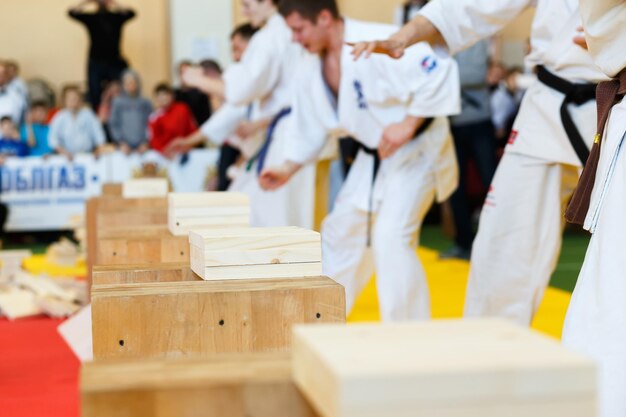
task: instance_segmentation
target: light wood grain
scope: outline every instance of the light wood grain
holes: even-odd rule
[[[527,415],[546,417],[560,415],[595,416],[596,386],[594,365],[590,360],[565,350],[558,342],[503,321],[493,320],[464,320],[408,324],[296,327],[293,348],[295,381],[324,417],[370,417],[388,415],[407,417],[417,415],[428,417]]]
[[[82,413],[83,417],[108,417],[112,416],[143,417],[316,417],[315,413],[295,387],[291,378],[291,367],[290,358],[283,354],[242,354],[238,355],[215,355],[206,358],[159,361],[134,361],[98,362],[85,365],[81,371],[81,393]]]
[[[201,280],[191,269],[188,262],[180,263],[156,264],[127,264],[117,265],[95,266],[93,270],[93,281],[94,285],[126,284],[139,283],[164,282],[195,281]]]
[[[115,265],[141,263],[172,263],[189,262],[189,245],[186,237],[178,236],[172,236],[168,233],[167,235],[145,236],[122,238],[104,238],[98,240],[97,250],[96,265]]]
[[[345,297],[343,288],[332,280],[324,277],[290,279],[221,281],[193,281],[108,285],[94,285],[92,289],[92,307],[94,354],[96,359],[113,358],[162,358],[214,353],[283,351],[289,349],[291,342],[291,326],[300,323],[345,323]]]
[[[122,186],[122,196],[129,199],[134,198],[163,197],[167,196],[169,187],[167,179],[163,178],[141,178],[137,179],[133,179],[125,181]]]
[[[168,197],[169,208],[168,225],[171,233],[178,236],[187,235],[191,230],[220,227],[248,227],[250,223],[250,204],[248,196],[240,193],[220,192],[206,192],[202,193],[170,193]]]

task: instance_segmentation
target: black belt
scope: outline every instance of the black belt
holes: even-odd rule
[[[596,99],[596,84],[580,84],[572,83],[555,75],[549,71],[543,66],[537,66],[537,73],[539,81],[545,85],[565,95],[564,101],[560,109],[561,121],[572,146],[581,162],[584,166],[589,156],[590,151],[572,118],[567,106],[572,103],[579,106]]]
[[[373,207],[374,184],[378,174],[381,162],[381,160],[377,148],[370,148],[357,141],[358,150],[360,150],[367,154],[372,156],[374,163],[372,173],[372,179],[369,199],[368,208],[367,237],[367,247],[371,246],[372,223]],[[425,118],[422,124],[417,128],[412,140],[414,140],[427,130],[433,122],[435,118]]]

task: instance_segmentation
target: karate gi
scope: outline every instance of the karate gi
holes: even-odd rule
[[[291,106],[292,89],[296,65],[304,52],[301,47],[292,42],[292,33],[282,17],[277,13],[271,17],[263,28],[253,36],[240,62],[233,65],[224,73],[225,91],[226,102],[230,105],[239,106],[247,106],[254,102],[259,102],[252,115],[252,121],[274,117],[284,109]],[[259,227],[282,226],[296,226],[311,228],[313,222],[315,179],[315,163],[309,164],[301,170],[288,185],[274,192],[268,192],[261,189],[258,180],[257,161],[251,168],[239,175],[231,185],[230,190],[248,193],[251,203],[251,225]],[[277,125],[273,132],[272,139],[265,160],[265,167],[280,164],[285,160],[284,154],[287,141],[292,140],[285,135],[286,116]]]
[[[376,56],[354,63],[349,45],[344,47],[341,58],[341,77],[337,103],[323,78],[321,58],[310,54],[298,69],[298,81],[291,124],[292,134],[300,139],[289,147],[288,159],[299,164],[314,160],[321,150],[329,133],[340,130],[370,149],[378,148],[385,126],[404,120],[407,115],[435,119],[426,131],[402,147],[392,156],[382,162],[373,186],[374,158],[362,150],[358,153],[333,209],[322,225],[323,272],[345,287],[348,313],[375,270],[377,274],[379,302],[383,321],[430,318],[429,294],[423,268],[415,253],[419,229],[424,217],[434,200],[443,201],[455,190],[458,179],[455,155],[446,116],[460,112],[460,90],[457,66],[452,59],[438,57],[426,43],[411,47],[400,61],[381,56]],[[357,41],[374,35],[387,37],[397,29],[392,26],[367,23],[345,19],[344,42]],[[370,206],[375,214],[372,219],[371,248],[367,244]]]
[[[626,131],[626,100],[622,101],[611,109],[601,142],[600,157],[589,208],[584,227],[593,233],[569,308],[563,333],[563,341],[566,346],[589,355],[599,362],[599,383],[600,417],[626,417],[626,258],[624,248],[626,236],[626,153],[624,139]],[[626,4],[621,0],[580,0],[580,6],[590,52],[599,68],[612,78],[626,67],[626,56],[623,49],[626,44]]]
[[[562,122],[560,111],[565,95],[537,80],[526,92],[505,153],[496,172],[482,211],[478,233],[473,246],[470,274],[465,307],[465,316],[498,316],[508,318],[526,326],[530,323],[540,303],[559,256],[564,223],[563,218],[565,207],[575,188],[582,164],[570,141]],[[532,51],[527,60],[528,67],[544,66],[549,72],[572,83],[595,83],[608,79],[594,64],[588,52],[572,42],[581,23],[577,0],[434,0],[419,12],[439,29],[452,54],[468,47],[478,40],[494,34],[528,7],[537,6],[531,34]],[[595,102],[591,100],[581,105],[568,105],[568,110],[583,140],[581,144],[586,152],[593,142],[596,115]]]

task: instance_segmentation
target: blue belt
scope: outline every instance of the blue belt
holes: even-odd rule
[[[291,109],[292,108],[288,107],[281,110],[272,120],[268,128],[265,140],[263,144],[257,153],[251,159],[248,163],[246,170],[250,171],[255,161],[257,162],[257,168],[256,166],[257,175],[260,175],[264,167],[267,154],[271,145],[276,128],[281,120],[286,117],[291,113]]]

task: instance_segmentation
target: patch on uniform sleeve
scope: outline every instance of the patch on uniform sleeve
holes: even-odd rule
[[[422,60],[421,65],[423,71],[428,74],[432,72],[437,68],[438,64],[437,58],[436,57],[432,55],[428,55]]]
[[[515,143],[518,137],[518,131],[514,130],[512,130],[508,139],[507,144],[512,145]]]

